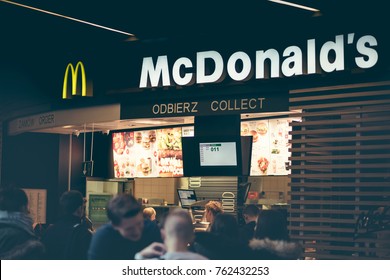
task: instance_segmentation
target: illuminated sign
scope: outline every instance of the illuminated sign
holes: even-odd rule
[[[75,68],[72,63],[69,63],[66,68],[63,83],[63,87],[62,98],[65,99],[69,99],[74,95],[88,96],[92,96],[92,83],[87,83],[85,68],[82,62],[80,61],[76,64]],[[81,92],[77,92],[78,86],[78,75],[80,72],[81,82]],[[69,94],[68,89],[68,78],[70,74],[71,76],[71,91]]]
[[[289,46],[281,53],[273,48],[265,50],[257,50],[252,59],[247,53],[240,51],[231,54],[226,64],[221,54],[214,50],[197,52],[194,64],[189,58],[183,57],[179,58],[173,62],[171,71],[167,55],[158,56],[154,63],[153,57],[143,57],[139,88],[148,88],[174,86],[186,86],[194,84],[218,83],[224,80],[228,75],[233,81],[246,81],[252,78],[259,79],[287,77],[318,73],[322,71],[328,73],[345,70],[345,57],[350,57],[345,55],[348,44],[358,52],[352,59],[357,68],[365,69],[372,68],[378,62],[377,41],[373,35],[355,36],[355,32],[346,35],[337,35],[334,40],[328,41],[319,46],[315,39],[306,40],[306,47],[302,49],[297,46]],[[207,67],[210,63],[213,67]]]
[[[217,115],[242,114],[273,112],[283,112],[289,110],[288,97],[288,91],[275,91],[277,92],[255,93],[248,94],[244,93],[239,97],[215,97],[208,99],[188,98],[185,100],[181,100],[169,102],[145,102],[136,106],[130,102],[121,104],[121,118],[126,119],[145,117],[149,117],[153,118],[158,117],[196,116]]]

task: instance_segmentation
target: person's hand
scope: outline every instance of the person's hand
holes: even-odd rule
[[[138,253],[144,258],[157,258],[161,256],[166,253],[166,248],[164,244],[156,242],[154,242],[145,248],[141,251]]]

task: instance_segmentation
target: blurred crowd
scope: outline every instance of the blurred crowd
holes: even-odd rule
[[[194,229],[193,219],[187,209],[174,208],[157,220],[154,208],[143,208],[136,198],[128,194],[118,194],[110,200],[107,206],[107,216],[110,221],[95,230],[85,214],[85,200],[80,192],[72,190],[62,194],[59,201],[60,215],[56,222],[46,227],[39,225],[33,228],[33,222],[28,212],[28,200],[24,190],[8,188],[0,190],[0,259],[26,259],[81,260],[85,259],[116,260],[149,259],[192,260],[203,260],[207,259],[222,260],[228,259],[235,260],[292,260],[301,258],[302,249],[299,244],[289,240],[286,215],[278,210],[261,210],[255,205],[247,204],[241,213],[246,224],[240,225],[232,214],[224,213],[221,203],[217,201],[210,201],[205,206],[204,220],[209,224],[205,231],[199,232]]]

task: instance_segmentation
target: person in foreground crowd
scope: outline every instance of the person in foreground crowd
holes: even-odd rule
[[[88,254],[88,259],[102,259],[129,260],[134,259],[134,255],[152,243],[162,241],[159,229],[157,225],[149,220],[144,219],[141,206],[133,196],[129,194],[119,194],[111,199],[107,206],[107,215],[110,222],[98,228],[92,238]]]
[[[282,260],[290,260],[299,259],[302,253],[302,247],[297,243],[289,241],[287,225],[287,221],[284,215],[280,211],[274,210],[262,210],[259,215],[253,239],[248,243],[252,251],[252,255],[253,259]]]
[[[92,237],[92,233],[85,224],[82,223],[82,219],[85,214],[85,206],[84,208],[85,201],[82,195],[79,191],[72,190],[63,193],[61,196],[59,201],[61,216],[59,220],[48,228],[42,238],[42,242],[45,244],[47,253],[46,258],[60,260],[72,259],[76,260],[87,259],[87,254],[90,242]]]
[[[201,255],[190,251],[188,246],[193,242],[194,236],[194,230],[191,217],[187,211],[180,209],[175,209],[168,214],[163,223],[162,234],[164,243],[153,243],[135,255],[135,259],[141,260],[142,259],[155,259],[178,260],[203,260],[208,259]]]
[[[148,219],[152,221],[155,221],[156,219],[156,212],[154,208],[152,207],[146,207],[145,209],[144,207],[143,213],[144,219]]]
[[[235,217],[233,215],[226,213],[221,213],[216,216],[209,232],[197,232],[196,234],[195,241],[192,247],[194,251],[210,259],[223,260],[232,259],[243,259],[248,258],[250,252],[248,246],[239,241],[239,231],[238,224]]]
[[[245,225],[241,226],[239,230],[240,234],[240,240],[246,244],[253,238],[259,212],[259,209],[257,205],[252,204],[248,204],[243,210],[242,214],[245,222]]]
[[[22,189],[0,189],[0,259],[17,259],[21,260],[34,259],[43,259],[45,249],[43,244],[38,240],[33,231],[33,222],[28,212],[28,199],[26,194]]]

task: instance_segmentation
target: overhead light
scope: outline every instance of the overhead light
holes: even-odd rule
[[[11,1],[5,0],[0,0],[0,2],[2,2],[18,6],[36,11],[44,13],[63,18],[81,23],[104,29],[110,31],[120,33],[131,37],[135,37],[135,35],[130,33],[119,30],[104,26],[93,23],[79,19],[67,16],[49,11],[41,9],[26,5]]]
[[[137,123],[149,125],[160,125],[165,124],[168,122],[159,120],[147,119],[143,119],[141,120],[137,120]]]
[[[281,0],[268,0],[268,1],[280,4],[291,6],[297,8],[308,10],[314,12],[319,12],[320,10],[310,7],[302,5],[289,2]]]

